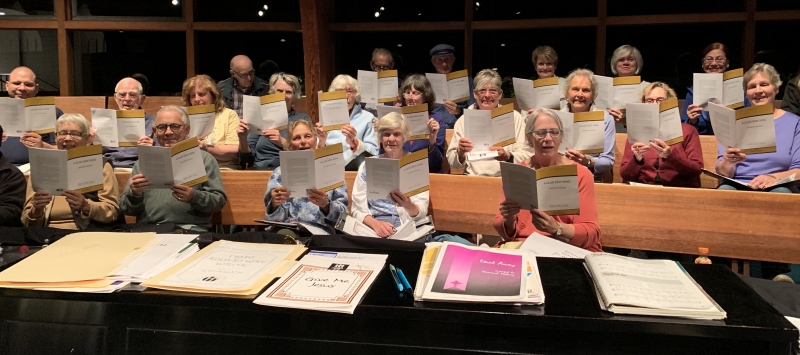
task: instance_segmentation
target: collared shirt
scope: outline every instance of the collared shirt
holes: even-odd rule
[[[132,168],[134,164],[138,159],[138,151],[137,147],[104,147],[102,149],[103,156],[111,161],[112,165],[116,168]],[[155,117],[149,114],[145,114],[145,136],[151,136],[154,122],[155,122]],[[154,138],[154,146],[158,146],[158,142]]]
[[[238,81],[234,80],[233,79],[232,102],[231,109],[237,113],[238,117],[242,117],[243,109],[243,95],[250,95],[253,93],[254,85],[242,90],[238,84]]]

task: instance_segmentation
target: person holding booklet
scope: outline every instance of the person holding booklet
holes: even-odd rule
[[[310,189],[306,191],[306,196],[298,196],[292,197],[290,191],[281,185],[281,167],[279,166],[271,174],[264,199],[267,220],[287,223],[302,222],[333,226],[339,218],[342,213],[347,214],[348,208],[347,184],[336,188],[326,193],[318,189]],[[304,150],[315,150],[318,146],[317,129],[307,120],[298,120],[290,123],[287,131],[289,139],[285,150],[291,151]],[[319,141],[321,146],[325,146],[325,138],[321,137]]]
[[[643,60],[640,51],[635,47],[627,44],[619,47],[614,51],[610,60],[610,68],[613,75],[617,77],[635,76],[640,74],[643,64]],[[613,117],[615,122],[621,125],[625,126],[625,114],[618,108],[611,108],[607,111]]]
[[[523,239],[535,232],[590,251],[597,252],[602,251],[597,208],[594,195],[594,184],[592,174],[587,168],[559,154],[559,149],[563,136],[563,125],[557,113],[550,109],[540,108],[533,112],[526,123],[525,136],[526,142],[534,151],[534,156],[519,163],[535,170],[553,166],[574,164],[578,165],[578,189],[580,214],[551,216],[542,211],[531,206],[521,206],[511,198],[502,197],[498,213],[494,220],[494,227],[502,238],[506,241]]]
[[[612,171],[615,159],[615,144],[616,134],[614,120],[610,114],[606,113],[604,117],[604,152],[596,154],[585,154],[573,149],[566,149],[564,156],[588,168],[594,175],[597,182],[611,183],[613,179]],[[597,83],[594,79],[594,73],[587,69],[575,69],[567,77],[564,89],[568,104],[560,111],[575,113],[595,111],[603,111],[596,108],[594,101],[597,91]]]
[[[358,81],[354,78],[345,74],[340,74],[334,78],[328,90],[329,92],[336,91],[345,91],[346,95],[348,110],[350,117],[350,124],[346,124],[339,130],[333,130],[329,132],[326,141],[328,145],[342,143],[344,150],[345,164],[349,163],[364,153],[368,153],[372,156],[378,156],[378,144],[374,133],[373,124],[375,117],[373,114],[361,108],[360,103],[361,99]]]
[[[718,151],[718,160],[715,166],[716,173],[748,184],[751,189],[763,191],[789,193],[793,191],[784,186],[771,187],[777,182],[794,174],[800,175],[800,117],[777,107],[773,107],[773,116],[774,120],[776,151],[771,153],[743,154],[739,148],[719,146]],[[780,77],[772,65],[761,63],[757,63],[744,74],[744,85],[746,97],[754,106],[773,105],[781,83]],[[717,189],[730,190],[738,190],[737,186],[723,181]]]
[[[21,219],[24,226],[46,226],[63,229],[85,230],[92,225],[110,225],[116,223],[121,216],[118,200],[118,184],[111,163],[107,159],[103,163],[103,176],[102,187],[99,191],[82,194],[76,191],[68,190],[64,192],[62,196],[53,196],[47,191],[34,191],[32,185],[33,178],[28,180],[27,196]],[[89,135],[90,124],[84,115],[69,113],[61,116],[56,123],[56,145],[58,150],[65,150],[92,145],[92,141]]]
[[[406,152],[415,152],[426,148],[428,152],[429,173],[443,173],[443,168],[442,164],[444,157],[444,145],[446,132],[444,128],[446,124],[442,115],[441,111],[435,110],[436,97],[429,81],[424,75],[416,74],[412,74],[406,78],[400,88],[400,102],[402,106],[412,106],[422,104],[427,104],[429,118],[427,123],[431,137],[427,140],[413,140],[404,143],[403,148]]]
[[[12,164],[3,156],[2,152],[0,152],[0,226],[13,227],[22,226],[21,221],[21,215],[26,195],[25,189],[26,183],[25,177],[19,169]],[[0,134],[5,136],[4,129],[0,125]],[[4,144],[0,141],[0,147]]]
[[[200,151],[208,181],[190,187],[176,184],[169,189],[151,187],[148,178],[138,170],[141,160],[134,164],[127,186],[119,199],[120,208],[124,215],[137,216],[137,222],[151,224],[173,223],[180,228],[197,232],[206,232],[211,225],[213,214],[221,210],[227,202],[227,197],[224,191],[217,162],[211,154],[205,151]],[[169,105],[157,111],[154,129],[156,139],[161,147],[170,147],[187,139],[190,127],[189,119],[185,111],[177,106]]]
[[[702,151],[697,131],[693,126],[682,123],[683,140],[679,144],[669,145],[659,138],[649,142],[627,142],[620,170],[620,174],[624,181],[678,187],[700,188],[700,176],[703,165]],[[653,104],[657,105],[669,99],[676,97],[675,91],[664,82],[655,82],[646,86],[641,93],[641,103]]]
[[[212,78],[203,74],[185,80],[182,86],[182,95],[183,103],[187,106],[196,106],[213,104],[215,108],[214,130],[205,137],[197,137],[200,143],[200,149],[209,153],[216,159],[221,169],[239,169],[238,153],[239,145],[239,138],[236,131],[240,121],[236,112],[226,107],[224,99]]]
[[[500,161],[515,162],[520,162],[530,157],[531,153],[525,143],[525,120],[518,111],[512,109],[513,115],[513,136],[509,139],[502,142],[513,141],[499,146],[492,145],[487,149],[492,152],[496,152],[496,157],[490,160],[477,160],[471,161],[467,159],[468,154],[474,149],[472,138],[466,135],[467,129],[466,124],[467,109],[456,122],[453,135],[446,154],[447,160],[452,168],[465,168],[466,175],[491,176],[500,176]],[[474,78],[475,88],[473,92],[477,100],[475,104],[469,106],[467,110],[487,110],[492,111],[502,106],[500,102],[503,92],[501,88],[502,79],[496,71],[489,69],[483,69]]]
[[[143,93],[142,83],[130,77],[126,77],[119,81],[115,88],[114,98],[118,106],[119,110],[139,110],[146,97]],[[103,146],[103,154],[105,158],[110,159],[115,168],[131,168],[138,158],[137,147],[109,147]],[[152,128],[155,118],[153,115],[145,113],[145,136],[140,138],[139,143],[153,145],[152,134]]]
[[[689,86],[685,99],[683,108],[681,111],[681,118],[683,123],[687,123],[695,127],[700,135],[714,135],[713,126],[712,128],[709,112],[704,110],[701,106],[694,104],[694,88]],[[716,42],[707,46],[702,53],[703,58],[701,62],[704,73],[724,73],[729,66],[728,55],[728,47],[721,43]],[[744,103],[744,107],[750,107],[750,102],[745,98]]]
[[[463,110],[476,102],[473,94],[474,88],[474,82],[472,78],[468,76],[468,81],[470,89],[470,96],[468,100],[462,102],[456,103],[452,101],[446,100],[441,104],[434,105],[433,112],[441,114],[446,124],[446,128],[450,129],[454,128],[455,123],[458,117],[463,114]],[[431,62],[438,74],[448,74],[452,72],[455,61],[455,50],[453,46],[446,44],[438,44],[429,51],[431,58]],[[434,100],[428,105],[433,105]]]
[[[274,129],[264,129],[261,134],[248,134],[248,127],[246,122],[240,121],[236,130],[239,138],[239,146],[238,151],[241,169],[255,168],[272,170],[280,165],[279,154],[288,143],[286,131],[281,131]],[[303,120],[312,120],[307,114],[293,110],[295,100],[300,94],[300,82],[296,76],[282,72],[272,74],[269,80],[269,94],[284,93],[289,124],[296,121]]]

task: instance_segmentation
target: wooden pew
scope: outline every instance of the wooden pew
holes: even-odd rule
[[[84,116],[87,120],[91,121],[91,108],[106,108],[106,104],[105,97],[101,96],[58,96],[54,98],[56,107],[60,108],[65,113],[78,113]]]
[[[178,96],[147,96],[142,104],[142,108],[144,109],[147,114],[155,115],[162,106],[170,105],[183,106],[182,98]],[[118,110],[119,108],[113,96],[111,97],[107,97],[107,107],[110,109]]]
[[[715,171],[715,166],[717,159],[717,154],[718,144],[715,136],[699,135],[703,158],[704,168],[711,171]],[[616,143],[615,161],[613,170],[614,176],[614,183],[622,183],[623,181],[620,173],[621,165],[627,140],[627,133],[616,133]],[[701,188],[715,189],[719,184],[718,180],[705,174],[701,174]]]
[[[464,168],[452,168],[447,160],[446,153],[454,133],[454,129],[446,129],[445,148],[445,154],[443,164],[444,172],[445,174],[464,175]]]

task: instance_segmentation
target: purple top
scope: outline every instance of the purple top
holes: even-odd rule
[[[747,155],[744,161],[736,165],[733,178],[742,182],[748,183],[757,176],[760,175],[782,172],[800,167],[800,117],[787,111],[781,116],[774,120],[776,136],[776,152],[772,153],[751,154]],[[726,148],[719,144],[718,151],[718,161],[721,161]]]

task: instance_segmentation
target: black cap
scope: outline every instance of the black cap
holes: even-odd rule
[[[439,44],[435,46],[429,52],[431,57],[447,55],[453,55],[454,53],[454,47],[450,45],[446,44]]]

